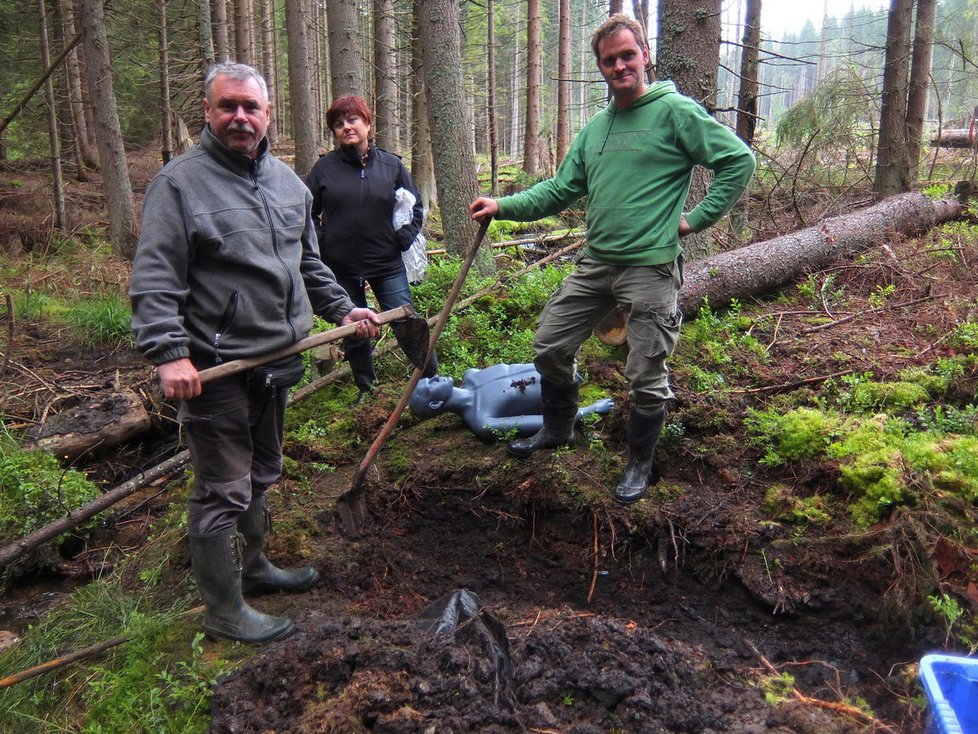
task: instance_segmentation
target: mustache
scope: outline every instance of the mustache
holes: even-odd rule
[[[250,124],[246,123],[231,122],[226,129],[230,132],[243,132],[251,134],[255,134],[255,130]]]

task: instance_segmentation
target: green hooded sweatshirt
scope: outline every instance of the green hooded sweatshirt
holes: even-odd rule
[[[596,115],[578,134],[555,176],[517,194],[499,199],[499,218],[526,222],[559,212],[586,194],[587,241],[586,253],[601,262],[616,265],[658,265],[673,261],[681,251],[678,229],[695,163],[716,172],[705,198],[686,215],[687,223],[695,232],[707,228],[729,211],[745,190],[756,165],[751,151],[734,133],[713,118],[695,101],[678,93],[672,82],[656,82],[626,109],[618,109],[613,103]]]

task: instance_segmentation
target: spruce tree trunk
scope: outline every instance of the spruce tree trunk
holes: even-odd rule
[[[307,4],[305,0],[286,0],[285,7],[287,32],[290,94],[295,152],[294,169],[300,177],[304,178],[316,162],[318,139],[316,122],[314,117],[316,113],[315,99],[312,88],[312,77],[309,65],[309,25],[307,11]]]
[[[110,237],[115,253],[131,261],[134,254],[138,233],[134,196],[128,174],[128,166],[114,92],[113,75],[102,0],[82,0],[82,20],[85,37],[86,72],[98,130],[97,138],[104,190],[110,216]]]
[[[910,190],[909,174],[905,152],[906,140],[907,100],[910,46],[910,34],[913,0],[891,0],[888,19],[880,119],[880,128],[877,152],[877,162],[874,189],[879,199]]]
[[[477,225],[468,217],[468,206],[478,195],[471,126],[465,125],[465,114],[459,102],[465,99],[462,81],[460,9],[455,0],[415,0],[420,9],[419,18],[427,102],[437,187],[446,248],[455,255],[464,256],[474,241]],[[494,263],[488,248],[483,248],[473,264],[480,273],[487,276],[495,271]]]
[[[363,85],[363,72],[365,65],[363,45],[359,36],[359,13],[356,0],[326,0],[327,13],[331,86],[333,99],[350,94],[369,97]]]
[[[373,132],[378,145],[386,150],[398,152],[400,148],[398,111],[398,89],[394,74],[396,42],[396,29],[393,0],[373,0],[374,24],[374,100],[373,109],[374,115]]]
[[[532,176],[539,172],[540,117],[541,53],[540,40],[540,0],[527,0],[527,42],[526,111],[523,150],[523,171]]]

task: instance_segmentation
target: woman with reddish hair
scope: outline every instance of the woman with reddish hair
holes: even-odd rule
[[[357,96],[344,96],[335,100],[327,111],[325,120],[339,147],[319,158],[305,181],[313,196],[312,213],[318,236],[321,256],[356,305],[366,306],[366,285],[370,286],[381,311],[404,305],[414,305],[401,253],[410,248],[422,227],[424,211],[419,192],[400,157],[375,146],[371,136],[371,113],[364,99]],[[344,343],[345,355],[362,396],[372,390],[375,377],[370,339],[347,339]],[[395,193],[400,187],[409,191],[415,198],[411,221],[396,230],[393,223]],[[427,377],[437,374],[437,357],[433,353],[423,375]],[[400,344],[404,345],[398,323],[394,322],[393,327]]]

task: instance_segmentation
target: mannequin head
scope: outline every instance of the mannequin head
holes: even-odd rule
[[[420,379],[409,400],[409,407],[413,415],[422,420],[433,417],[445,411],[447,402],[452,395],[454,388],[454,382],[451,377],[436,375],[432,377]]]

